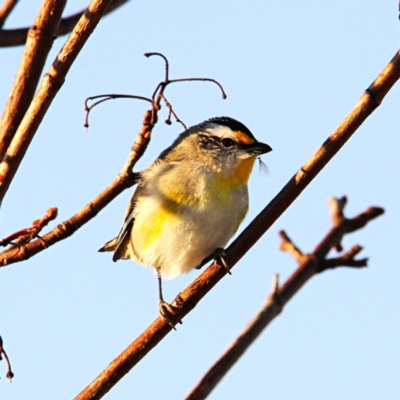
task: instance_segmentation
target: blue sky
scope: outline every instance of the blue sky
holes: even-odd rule
[[[400,26],[396,1],[243,1],[173,1],[132,2],[102,20],[77,59],[37,133],[1,208],[0,221],[1,238],[29,224],[51,206],[59,208],[59,217],[49,228],[68,218],[99,194],[114,178],[123,165],[147,107],[145,103],[123,100],[108,102],[92,112],[89,132],[83,130],[83,100],[89,96],[108,92],[150,95],[165,71],[161,60],[143,58],[143,52],[161,51],[170,59],[171,77],[211,77],[221,81],[229,97],[223,101],[217,88],[209,83],[184,83],[169,87],[166,96],[188,127],[214,116],[228,115],[245,123],[258,139],[271,145],[274,151],[263,157],[271,173],[266,176],[255,170],[250,181],[250,211],[241,229],[248,224],[328,136],[398,50]],[[369,268],[362,270],[338,269],[317,276],[300,291],[213,392],[209,399],[345,399],[382,400],[399,398],[400,340],[400,275],[398,249],[400,146],[398,117],[400,85],[395,85],[381,105],[307,189],[239,263],[190,314],[176,332],[172,332],[107,395],[106,399],[180,399],[185,395],[258,310],[270,290],[272,275],[279,272],[282,282],[297,267],[292,257],[278,250],[278,231],[283,228],[304,252],[310,252],[331,226],[326,202],[329,196],[349,196],[346,214],[351,217],[372,205],[385,207],[386,214],[344,240],[346,249],[357,243],[365,247],[360,256],[370,257]],[[157,317],[157,278],[151,271],[129,261],[113,263],[110,256],[97,253],[98,248],[119,232],[130,191],[126,191],[76,234],[26,262],[1,268],[0,293],[1,303],[0,330],[16,376],[11,385],[5,378],[5,362],[0,363],[0,394],[6,400],[73,398]],[[143,169],[182,131],[180,124],[164,125],[161,117],[148,150],[136,168]],[[4,105],[23,49],[19,47],[0,50],[0,102]],[[9,28],[31,24],[41,1],[22,1],[7,22]],[[197,271],[164,284],[165,298],[169,301],[198,275]],[[65,15],[83,8],[85,1],[69,1]],[[56,39],[47,66],[51,63],[66,38]]]

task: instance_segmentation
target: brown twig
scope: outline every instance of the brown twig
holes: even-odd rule
[[[326,260],[320,267],[319,272],[329,269],[333,269],[337,267],[343,266],[354,267],[366,267],[368,264],[368,258],[360,259],[356,260],[354,257],[362,250],[362,247],[358,245],[354,245],[349,251],[342,255],[338,257]]]
[[[121,98],[128,98],[148,101],[152,103],[153,120],[152,123],[154,124],[156,120],[156,115],[161,106],[161,101],[163,100],[169,110],[169,113],[165,123],[169,125],[171,124],[171,115],[173,115],[176,121],[182,125],[186,129],[187,129],[186,125],[179,118],[171,105],[166,98],[164,94],[166,87],[172,83],[178,82],[199,81],[207,81],[214,82],[220,89],[224,100],[227,97],[221,84],[216,80],[209,78],[185,78],[170,80],[169,77],[169,61],[164,54],[156,52],[143,54],[147,57],[158,56],[164,60],[165,66],[165,75],[164,80],[159,83],[156,87],[151,98],[137,95],[119,94],[104,94],[90,97],[85,100],[85,109],[86,113],[84,127],[88,128],[89,124],[88,122],[89,114],[93,108],[102,103],[109,100]],[[95,99],[101,99],[89,106],[88,102]]]
[[[4,350],[2,337],[0,335],[0,360],[2,360],[2,357],[3,355],[5,359],[7,364],[7,372],[6,377],[11,380],[14,376],[14,374],[12,371],[10,362],[7,354],[5,350]]]
[[[15,249],[8,249],[0,254],[0,267],[6,266],[18,262],[26,260],[60,241],[67,238],[77,231],[82,226],[93,218],[107,205],[124,190],[134,185],[138,179],[137,174],[132,173],[125,177],[118,176],[107,188],[92,201],[86,205],[74,215],[60,224],[48,233],[42,236],[38,239],[26,244],[18,246],[18,250],[16,253]]]
[[[0,7],[0,31],[5,21],[8,17],[17,4],[18,0],[5,0],[4,4],[1,6]]]
[[[301,193],[314,178],[341,148],[363,122],[379,105],[387,93],[400,77],[400,51],[394,57],[378,77],[364,93],[345,119],[317,151],[308,160],[275,197],[227,249],[226,261],[231,268],[236,264]],[[133,342],[97,377],[77,396],[75,400],[99,399],[106,393],[170,332],[172,328],[163,318],[159,317]],[[227,274],[226,270],[213,263],[179,295],[172,304],[177,310],[175,320],[182,320],[209,291]]]
[[[304,259],[304,255],[301,251],[292,241],[287,235],[284,231],[280,231],[279,234],[282,240],[280,246],[281,251],[286,251],[290,253],[296,260],[300,262]]]
[[[26,38],[28,34],[29,28],[25,27],[26,28],[8,29],[0,30],[0,47],[8,47],[17,46],[25,44]],[[58,37],[69,33],[72,31],[84,12],[86,10],[83,10],[68,17],[62,18],[55,34]],[[112,0],[109,6],[105,12],[104,16],[115,10],[130,0]]]
[[[54,40],[54,36],[61,17],[62,12],[66,4],[66,0],[45,0],[43,3],[31,28],[29,29],[26,44],[23,55],[14,80],[13,85],[0,122],[0,160],[2,160],[13,137],[22,119],[32,100],[46,60]]]
[[[282,240],[280,249],[289,252],[297,261],[299,265],[296,270],[281,287],[278,286],[276,275],[273,281],[273,288],[271,293],[264,302],[261,309],[229,347],[213,365],[185,398],[185,400],[201,400],[206,398],[231,368],[275,317],[279,315],[287,303],[311,277],[320,272],[337,267],[351,267],[358,268],[366,266],[367,259],[355,260],[354,258],[361,250],[361,246],[355,246],[345,254],[334,259],[326,260],[325,250],[329,251],[325,245],[328,241],[334,248],[335,240],[339,242],[345,234],[354,231],[353,227],[357,225],[359,230],[363,225],[358,225],[360,215],[352,219],[341,218],[316,248],[312,254],[303,254],[293,243],[283,230],[279,233]],[[374,207],[361,214],[367,223],[383,213],[383,209]],[[336,208],[334,215],[343,214],[343,205],[338,198],[335,204],[340,207]],[[325,248],[322,254],[320,248]]]
[[[152,99],[145,97],[136,95],[118,94],[102,94],[104,95],[99,95],[93,96],[86,98],[84,103],[85,117],[84,126],[85,128],[89,128],[89,115],[92,109],[98,105],[106,101],[115,99],[124,98],[137,99],[147,101],[151,103],[153,103]],[[94,104],[89,105],[89,102],[96,99],[100,99],[93,103]]]
[[[40,232],[50,221],[56,219],[58,211],[57,208],[49,208],[46,212],[42,218],[38,220],[34,220],[31,226],[27,228],[22,229],[0,240],[0,246],[8,246],[9,244],[18,245],[28,243],[34,238],[37,237]]]
[[[165,95],[161,95],[165,103],[169,110],[168,116],[166,120],[165,119],[165,123],[169,125],[172,123],[171,120],[171,116],[173,116],[177,122],[181,124],[186,131],[187,129],[187,127],[182,120],[180,120],[173,108],[172,106],[166,98]]]
[[[222,94],[222,98],[226,100],[227,96],[221,84],[217,80],[209,78],[182,78],[170,80],[169,75],[169,64],[168,60],[162,53],[154,52],[149,52],[144,54],[147,57],[158,56],[164,59],[165,65],[165,77],[164,81],[160,82],[156,88],[152,96],[153,104],[154,104],[153,108],[154,112],[160,105],[161,100],[164,99],[164,92],[168,85],[172,83],[182,82],[197,81],[207,81],[215,83],[220,89]],[[168,108],[173,111],[171,105],[165,100]],[[177,116],[176,118],[178,122],[182,123]],[[177,115],[173,112],[174,116]],[[168,118],[166,122],[168,123]]]
[[[144,152],[150,140],[151,131],[154,126],[151,122],[153,118],[153,110],[145,111],[141,129],[137,136],[125,164],[115,180],[101,193],[91,202],[70,218],[39,239],[18,247],[19,251],[15,252],[13,248],[0,253],[0,266],[5,266],[14,263],[26,260],[54,244],[72,235],[73,233],[90,220],[124,190],[132,186],[137,182],[139,175],[132,172],[132,168]]]
[[[92,0],[54,61],[49,70],[45,75],[36,94],[22,120],[12,140],[0,165],[0,201],[3,199],[16,172],[44,116],[62,85],[71,66],[107,8],[112,0]]]

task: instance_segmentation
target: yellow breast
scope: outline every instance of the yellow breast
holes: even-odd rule
[[[249,179],[250,174],[252,170],[256,158],[255,156],[244,159],[229,175],[218,174],[215,178],[214,190],[217,190],[221,193],[229,194],[232,189],[236,189],[247,184]]]
[[[161,206],[153,211],[151,217],[146,219],[147,220],[142,221],[141,226],[137,226],[138,231],[143,241],[143,245],[144,249],[147,249],[157,241],[163,233],[167,226],[170,228],[180,220],[177,214],[166,207]]]

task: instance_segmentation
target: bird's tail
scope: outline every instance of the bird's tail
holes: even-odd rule
[[[114,251],[116,246],[117,240],[118,239],[117,237],[107,242],[103,247],[98,250],[98,252],[109,252]]]

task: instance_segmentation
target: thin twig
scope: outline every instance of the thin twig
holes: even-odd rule
[[[343,266],[354,267],[366,267],[368,264],[368,258],[361,259],[357,259],[353,258],[362,250],[362,247],[358,245],[354,245],[349,251],[342,255],[335,258],[328,259],[323,263],[321,265],[318,272],[326,271],[325,270]]]
[[[0,240],[0,246],[7,246],[10,244],[16,245],[23,244],[30,242],[33,238],[37,237],[40,232],[50,221],[56,219],[58,211],[57,208],[49,208],[46,212],[42,218],[38,220],[34,220],[31,226],[17,231]]]
[[[229,347],[219,358],[206,373],[185,398],[185,400],[202,400],[206,398],[238,360],[275,317],[279,315],[287,303],[301,288],[308,280],[316,274],[325,270],[338,267],[353,267],[358,268],[366,266],[366,259],[358,260],[353,259],[361,250],[361,246],[355,246],[345,254],[335,259],[327,260],[319,254],[317,249],[313,254],[304,254],[295,246],[285,233],[281,230],[280,235],[282,239],[280,249],[287,251],[298,261],[298,268],[279,289],[275,276],[271,293],[265,300],[261,309]],[[343,235],[352,231],[352,222],[359,217],[349,220],[344,218],[335,225],[316,248],[320,248],[322,244],[334,237],[339,241]],[[384,212],[381,208],[370,208],[364,213],[367,223]],[[379,210],[378,214],[370,210]],[[331,241],[333,247],[335,243]]]
[[[225,99],[227,98],[226,94],[222,86],[219,82],[214,79],[208,78],[182,78],[170,80],[169,77],[169,62],[167,58],[161,53],[155,52],[150,52],[143,54],[147,57],[158,56],[164,59],[165,65],[165,77],[164,81],[160,82],[153,93],[152,97],[153,103],[153,113],[159,109],[160,103],[163,98],[164,100],[164,92],[168,85],[172,83],[180,82],[199,81],[207,81],[215,83],[220,89],[222,94],[222,98]],[[172,109],[171,105],[167,101],[166,103],[171,112],[176,116]],[[182,123],[177,116],[178,122]],[[169,119],[167,117],[167,124]]]
[[[8,47],[17,46],[25,44],[26,38],[28,34],[29,28],[25,27],[26,28],[8,29],[0,30],[0,47]],[[83,10],[68,17],[62,18],[55,34],[58,37],[70,33],[74,28],[77,23],[81,17],[85,10]],[[105,12],[103,16],[115,10],[130,0],[112,0],[108,8]]]
[[[153,116],[152,123],[156,123],[156,114],[160,109],[162,99],[169,110],[169,113],[165,123],[169,125],[171,124],[171,115],[173,115],[177,122],[181,124],[186,130],[187,128],[183,121],[180,120],[172,106],[166,98],[164,92],[168,85],[177,82],[200,81],[209,81],[215,83],[220,89],[222,93],[222,97],[225,99],[227,97],[221,84],[216,80],[209,78],[185,78],[170,80],[169,77],[169,62],[166,56],[161,53],[154,52],[144,54],[146,57],[157,56],[161,57],[164,61],[165,65],[165,73],[164,80],[159,83],[156,87],[151,98],[137,95],[119,94],[104,94],[90,97],[85,100],[85,107],[86,115],[84,125],[85,129],[89,126],[88,121],[89,115],[93,108],[106,101],[119,98],[127,98],[143,100],[151,102],[153,107]],[[96,99],[100,99],[89,106],[88,102]]]
[[[55,228],[40,238],[24,245],[19,246],[17,252],[13,249],[8,249],[0,254],[0,268],[17,262],[24,261],[28,259],[58,242],[67,238],[77,231],[81,227],[93,218],[107,205],[124,190],[134,185],[138,178],[137,174],[132,173],[128,177],[122,178],[118,176],[104,191],[70,218],[61,223]]]
[[[169,110],[169,113],[165,123],[169,125],[171,124],[171,115],[174,116],[175,120],[182,125],[185,130],[187,130],[187,127],[182,120],[180,120],[173,108],[172,106],[166,98],[164,94],[162,95],[161,95],[165,103]]]
[[[143,96],[123,94],[102,94],[104,95],[99,95],[93,96],[86,98],[84,103],[85,117],[84,127],[89,129],[89,115],[92,109],[98,105],[106,101],[115,99],[124,98],[137,99],[147,101],[151,103],[152,103],[152,99]],[[89,101],[95,100],[96,99],[101,99],[97,101],[90,105],[89,106]]]
[[[208,78],[182,78],[180,79],[174,79],[169,81],[169,83],[187,82],[192,81],[211,82],[216,84],[220,89],[222,93],[222,98],[226,100],[227,96],[222,86],[217,80]]]
[[[281,250],[289,252],[297,261],[301,261],[304,257],[304,255],[301,251],[292,241],[287,235],[284,231],[280,231],[279,234],[282,240],[280,246]]]
[[[400,77],[400,51],[394,57],[378,77],[364,93],[345,119],[318,150],[311,157],[277,195],[227,249],[226,261],[231,268],[236,264],[301,193],[313,179],[340,149],[365,120],[379,105],[387,93]],[[97,377],[77,396],[75,400],[99,399],[106,393],[170,332],[172,328],[163,318],[159,317],[133,342]],[[213,264],[179,294],[172,304],[177,311],[175,320],[182,320],[196,305],[227,273],[225,269]]]
[[[6,20],[15,7],[18,1],[19,0],[5,0],[4,4],[1,6],[0,7],[0,31]]]
[[[12,140],[0,165],[0,201],[2,201],[17,170],[44,116],[62,85],[71,66],[85,43],[109,5],[111,0],[92,0],[87,9],[82,16],[48,71],[43,78],[39,88],[16,132]]]
[[[12,372],[11,365],[10,361],[6,352],[4,349],[3,345],[3,341],[0,335],[0,360],[2,360],[2,356],[4,356],[5,359],[7,364],[7,372],[6,377],[11,380],[14,376],[14,373]]]
[[[93,218],[107,205],[124,190],[134,185],[139,178],[138,174],[132,172],[132,168],[144,152],[149,142],[152,130],[154,126],[151,122],[153,113],[152,110],[147,110],[144,115],[141,130],[137,136],[126,161],[123,167],[115,180],[101,193],[91,202],[85,206],[77,213],[67,220],[60,224],[51,231],[39,239],[18,247],[19,252],[9,249],[0,254],[0,266],[4,266],[26,260],[54,244],[70,236],[82,226]]]
[[[45,0],[43,3],[31,28],[29,28],[25,49],[13,83],[0,123],[0,160],[2,160],[13,137],[33,98],[48,55],[54,40],[54,36],[58,26],[64,8],[67,0]]]

